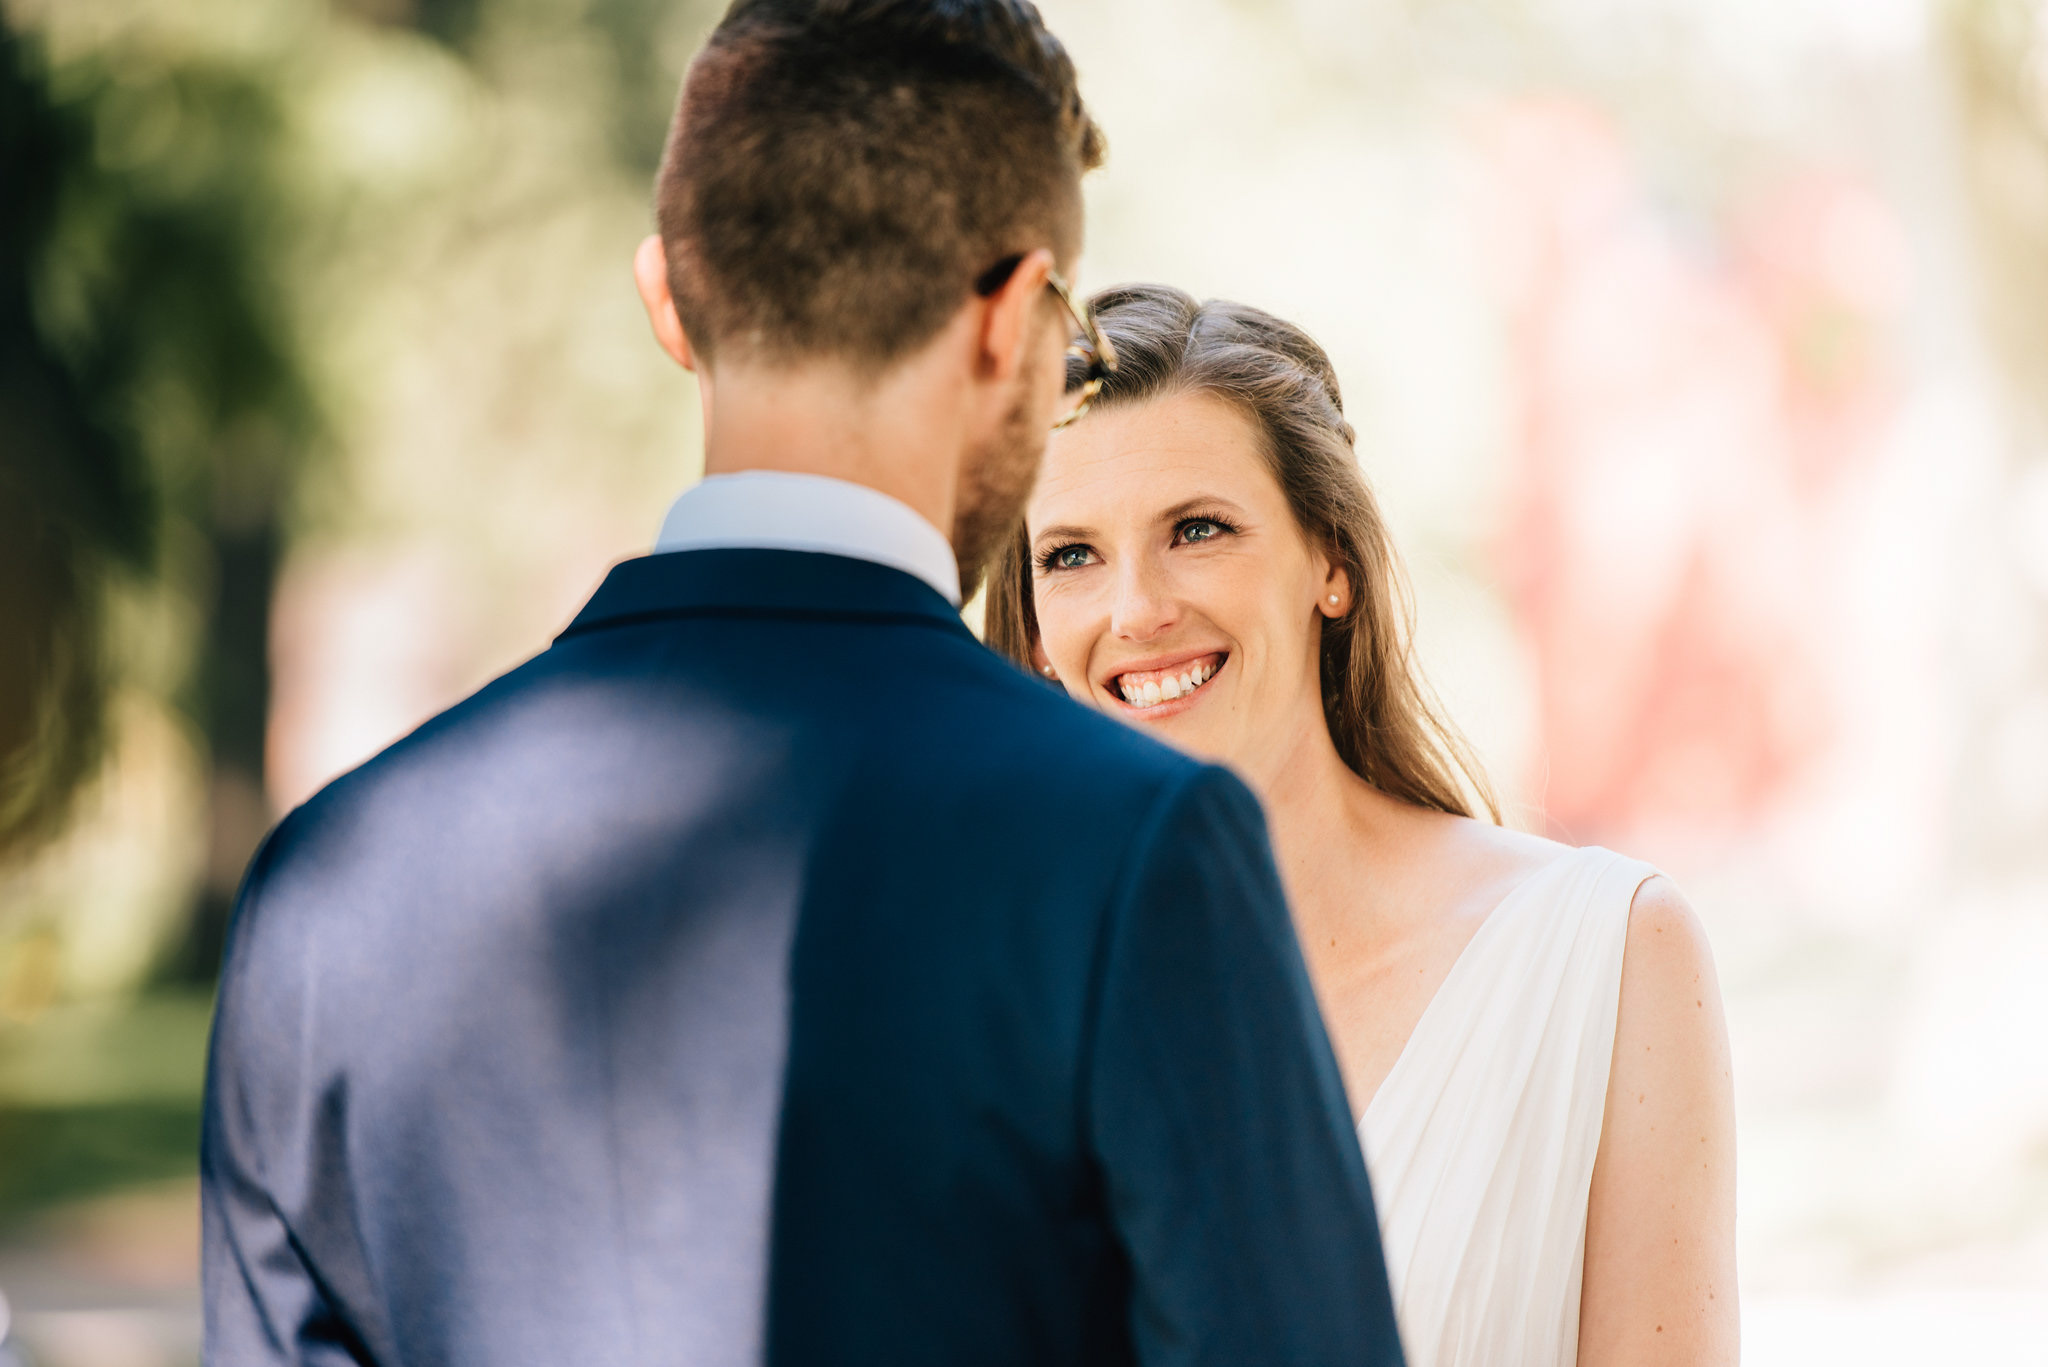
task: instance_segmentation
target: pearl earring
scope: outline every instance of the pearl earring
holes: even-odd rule
[[[1048,664],[1041,667],[1041,673],[1048,679],[1054,677],[1055,670]]]
[[[1335,594],[1331,594],[1329,597],[1329,602],[1333,605],[1337,605],[1340,601],[1339,595]]]

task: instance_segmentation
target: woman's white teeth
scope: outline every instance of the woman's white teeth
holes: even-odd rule
[[[1214,677],[1218,665],[1204,662],[1190,667],[1177,674],[1167,674],[1137,682],[1129,675],[1118,680],[1118,691],[1126,702],[1135,707],[1147,708],[1188,695]]]

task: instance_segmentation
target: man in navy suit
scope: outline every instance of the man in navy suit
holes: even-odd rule
[[[286,817],[255,859],[229,939],[212,1055],[203,1156],[207,1361],[218,1364],[1019,1364],[1395,1364],[1400,1359],[1365,1171],[1252,798],[1238,782],[1076,706],[980,647],[956,611],[1031,483],[1048,427],[1087,396],[1064,388],[1062,353],[1077,326],[1060,274],[1080,248],[1080,178],[1102,155],[1065,54],[1024,0],[738,0],[689,73],[659,185],[659,227],[636,262],[658,340],[700,383],[709,477],[675,504],[653,555],[620,564],[552,648],[425,726]]]

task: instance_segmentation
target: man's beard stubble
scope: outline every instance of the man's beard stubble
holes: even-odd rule
[[[1037,391],[1040,367],[1034,362],[1019,371],[1014,404],[992,436],[968,452],[964,459],[952,538],[964,600],[973,597],[993,556],[1012,530],[1035,483],[1045,454],[1049,433],[1035,417],[1027,397]]]

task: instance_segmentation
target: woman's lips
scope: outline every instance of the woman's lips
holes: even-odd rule
[[[1125,672],[1112,677],[1109,682],[1110,691],[1134,711],[1146,712],[1168,703],[1187,699],[1207,684],[1219,672],[1227,658],[1227,653],[1216,652],[1180,661],[1158,668]]]

